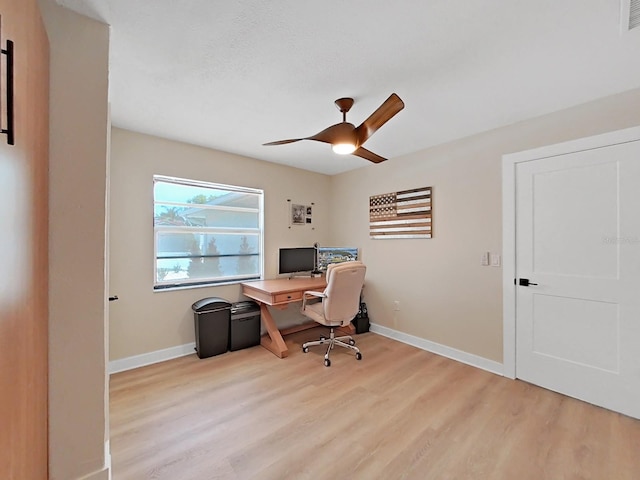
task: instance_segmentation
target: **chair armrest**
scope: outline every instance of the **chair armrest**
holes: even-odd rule
[[[306,291],[304,292],[303,293],[303,299],[302,310],[304,310],[306,306],[306,302],[308,298],[310,298],[309,299],[314,297],[325,298],[326,296],[323,292],[311,291]]]

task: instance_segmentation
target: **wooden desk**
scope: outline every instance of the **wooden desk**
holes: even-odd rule
[[[267,330],[267,334],[261,337],[261,345],[279,357],[284,358],[288,356],[288,349],[282,335],[318,326],[317,322],[311,322],[283,330],[279,330],[269,310],[269,306],[285,310],[290,303],[302,301],[303,292],[308,290],[317,291],[323,291],[326,286],[325,277],[295,277],[290,279],[286,278],[280,279],[246,282],[242,283],[242,294],[258,302],[261,310],[261,319]]]

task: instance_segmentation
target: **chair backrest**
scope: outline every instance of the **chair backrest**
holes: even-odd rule
[[[366,266],[360,261],[350,261],[341,263],[328,265],[326,275],[327,286],[324,292],[326,296],[323,300],[324,317],[329,321],[334,322],[342,322],[343,325],[348,325],[351,320],[355,317],[359,309],[360,297],[364,282],[366,270]]]

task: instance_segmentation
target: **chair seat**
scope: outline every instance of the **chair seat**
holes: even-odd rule
[[[343,322],[339,321],[333,321],[329,320],[324,317],[324,308],[322,303],[320,302],[313,304],[307,304],[305,308],[304,315],[316,322],[328,326],[343,326]]]

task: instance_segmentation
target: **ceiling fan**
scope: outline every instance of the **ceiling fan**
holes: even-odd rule
[[[355,102],[352,98],[341,98],[335,101],[337,107],[343,115],[343,121],[327,128],[316,134],[309,137],[276,141],[262,144],[266,146],[287,144],[303,140],[313,140],[331,144],[334,152],[341,154],[352,154],[376,163],[380,163],[386,159],[362,147],[371,135],[404,108],[404,103],[397,94],[393,93],[358,127],[346,121],[346,114]]]

